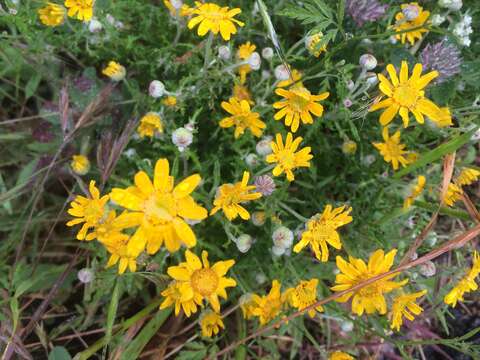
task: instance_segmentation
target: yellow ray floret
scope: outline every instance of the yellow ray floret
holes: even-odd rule
[[[200,323],[202,334],[202,336],[207,337],[211,337],[218,334],[221,329],[225,329],[224,323],[223,323],[221,315],[210,310],[206,310],[200,317]]]
[[[87,22],[92,19],[93,13],[94,0],[65,0],[64,6],[68,9],[68,16],[80,20]]]
[[[398,296],[393,300],[392,311],[390,316],[391,320],[391,329],[398,331],[403,323],[403,317],[413,322],[415,316],[420,315],[423,310],[420,306],[415,303],[416,299],[423,296],[427,293],[427,290],[422,290],[422,291],[410,294],[403,294]]]
[[[412,206],[413,203],[418,196],[422,193],[426,183],[426,179],[425,176],[421,175],[417,178],[417,183],[412,189],[410,194],[405,198],[403,208],[407,209]]]
[[[250,130],[254,136],[259,137],[261,136],[264,128],[265,130],[266,125],[260,118],[259,113],[251,111],[250,105],[247,100],[241,100],[233,97],[227,102],[223,101],[221,105],[223,109],[233,116],[223,118],[218,125],[223,128],[235,127],[234,137],[237,138],[242,135],[243,135],[246,129]]]
[[[61,25],[64,23],[66,12],[64,6],[59,5],[48,1],[47,5],[39,9],[38,13],[40,20],[44,25],[53,27]]]

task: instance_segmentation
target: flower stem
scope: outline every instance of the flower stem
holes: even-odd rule
[[[208,36],[205,48],[204,64],[203,68],[203,72],[204,76],[205,76],[210,60],[212,51],[213,35],[214,37],[213,33],[210,32],[209,36]]]
[[[288,212],[299,220],[303,222],[309,221],[308,220],[308,219],[304,217],[291,208],[287,205],[281,202],[279,202],[279,206]]]

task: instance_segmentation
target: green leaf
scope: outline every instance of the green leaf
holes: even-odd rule
[[[453,81],[447,81],[433,87],[430,91],[431,94],[434,101],[440,105],[447,105],[448,102],[452,99],[456,92],[455,93],[455,89],[456,83]]]
[[[120,282],[118,278],[115,280],[115,284],[110,303],[107,314],[106,329],[105,338],[106,336],[106,345],[108,345],[110,341],[112,334],[113,327],[115,320],[117,312],[120,295]]]
[[[122,355],[120,359],[123,360],[137,359],[139,355],[150,340],[158,331],[170,314],[172,310],[171,307],[163,310],[159,310],[157,313],[147,324],[140,332],[128,345]]]
[[[27,165],[23,167],[19,174],[17,179],[16,186],[18,186],[26,183],[29,179],[33,173],[37,164],[37,159],[33,159],[35,160],[30,161]]]
[[[68,351],[62,346],[55,346],[49,354],[48,356],[48,360],[68,360],[72,359],[72,358]]]
[[[397,172],[392,178],[396,179],[400,178],[426,165],[430,164],[434,162],[442,157],[447,154],[452,153],[469,141],[474,133],[477,131],[478,127],[475,128],[462,135],[460,135],[430,151],[424,154],[420,155],[420,157],[417,161],[405,168]]]
[[[25,95],[26,99],[30,98],[36,91],[40,82],[42,77],[41,76],[39,73],[35,73],[29,80],[26,85],[25,90]]]

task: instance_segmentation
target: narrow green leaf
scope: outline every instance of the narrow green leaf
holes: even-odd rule
[[[452,153],[469,141],[474,133],[477,131],[478,127],[477,127],[467,132],[458,136],[449,141],[426,153],[420,156],[418,160],[409,166],[397,172],[392,178],[396,179],[400,178],[424,166],[432,163],[447,154]]]
[[[72,358],[68,351],[62,346],[55,346],[49,354],[48,356],[48,360],[71,360]]]
[[[41,80],[41,76],[40,73],[35,73],[29,80],[26,85],[25,90],[25,95],[26,99],[30,98],[36,91],[39,85]]]
[[[118,278],[117,278],[115,282],[115,284],[107,314],[106,331],[106,346],[109,343],[112,335],[113,326],[114,324],[117,312],[120,295],[120,282]]]

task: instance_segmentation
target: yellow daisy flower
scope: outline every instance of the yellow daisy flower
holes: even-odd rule
[[[39,9],[38,13],[40,20],[44,25],[53,27],[58,26],[63,24],[65,19],[65,14],[66,12],[64,7],[60,5],[50,2],[48,2],[47,5]]]
[[[478,285],[475,280],[480,272],[480,257],[476,250],[474,254],[473,264],[470,270],[448,294],[444,298],[444,302],[448,305],[455,307],[458,301],[464,301],[464,294],[474,291],[478,290]]]
[[[413,114],[418,123],[424,124],[424,115],[428,116],[433,122],[447,123],[449,114],[425,97],[425,93],[424,88],[434,79],[438,76],[438,71],[432,71],[422,76],[422,64],[415,64],[410,79],[408,76],[408,62],[402,61],[398,78],[397,73],[392,64],[387,65],[386,69],[390,77],[390,81],[382,74],[378,73],[379,85],[379,90],[388,98],[372,105],[369,110],[370,112],[386,108],[381,115],[379,120],[382,126],[388,125],[393,119],[398,112],[401,117],[405,128],[409,123],[409,111]]]
[[[121,206],[132,211],[136,216],[139,227],[131,239],[132,245],[141,252],[146,246],[147,254],[155,254],[164,242],[168,252],[176,252],[182,244],[189,248],[196,245],[196,237],[192,230],[185,220],[204,220],[207,216],[207,210],[196,203],[191,194],[202,180],[198,174],[191,175],[175,186],[173,177],[169,175],[169,164],[167,159],[159,159],[156,163],[154,173],[153,183],[145,172],[141,171],[136,174],[134,178],[135,185],[126,189],[114,188],[110,195],[111,199]]]
[[[236,55],[239,60],[244,61],[248,60],[253,53],[255,52],[256,48],[256,46],[248,41],[248,42],[241,45],[239,47]],[[249,64],[246,64],[239,66],[238,69],[240,76],[240,84],[244,84],[246,80],[246,75],[252,70]]]
[[[302,77],[302,73],[295,69],[291,69],[291,77],[286,80],[279,81],[277,85],[275,86],[278,88],[287,88],[294,84],[303,87],[303,83],[300,81]]]
[[[406,157],[409,153],[405,149],[406,145],[400,143],[400,131],[396,131],[394,135],[390,137],[388,130],[388,126],[382,129],[382,135],[385,142],[383,143],[373,143],[383,157],[385,162],[392,163],[393,170],[397,170],[400,164],[404,167],[412,161]]]
[[[244,86],[239,84],[235,84],[233,90],[233,97],[239,100],[243,100],[247,101],[250,105],[254,105],[255,104],[247,87]]]
[[[124,79],[126,75],[126,71],[125,67],[118,63],[114,61],[110,61],[107,66],[107,67],[102,70],[102,74],[106,75],[114,81],[120,81]]]
[[[480,171],[477,170],[472,168],[463,168],[462,170],[455,180],[455,183],[459,186],[470,185],[475,182],[477,181],[480,176]]]
[[[282,309],[284,302],[284,298],[281,293],[281,285],[278,280],[273,280],[271,289],[268,295],[261,296],[254,294],[252,296],[252,300],[256,306],[253,310],[253,315],[259,318],[260,324],[263,325],[269,322],[279,315]]]
[[[235,24],[243,28],[244,23],[233,18],[238,14],[241,13],[241,8],[236,8],[230,9],[227,7],[221,7],[213,3],[202,3],[195,1],[196,7],[192,10],[193,18],[188,23],[188,28],[192,29],[197,25],[199,25],[197,32],[199,36],[204,36],[209,30],[216,36],[219,32],[224,40],[229,41],[232,34],[236,34],[237,30]]]
[[[342,244],[337,229],[338,228],[351,222],[353,218],[349,215],[352,209],[353,208],[342,206],[332,210],[332,205],[327,205],[322,214],[317,214],[310,219],[306,225],[307,230],[303,232],[301,239],[294,247],[293,250],[296,253],[300,252],[303,248],[309,245],[314,252],[317,259],[323,262],[327,262],[329,255],[328,244],[338,250],[342,248]]]
[[[423,310],[420,306],[415,303],[416,299],[423,296],[427,293],[427,290],[422,290],[422,291],[410,294],[403,294],[398,296],[394,298],[392,307],[391,318],[391,329],[398,331],[403,323],[403,317],[407,318],[408,320],[413,321],[415,316],[420,315]]]
[[[166,106],[171,107],[175,107],[177,104],[177,98],[174,96],[168,95],[163,101],[162,99],[162,103]]]
[[[448,186],[443,200],[447,206],[453,206],[455,202],[461,199],[463,194],[463,191],[461,187],[451,182]]]
[[[202,336],[207,337],[211,337],[218,334],[220,330],[220,328],[225,329],[224,323],[223,323],[221,315],[210,310],[206,310],[200,317],[200,324],[202,332]]]
[[[254,312],[256,305],[256,304],[253,300],[253,295],[255,294],[247,293],[243,295],[242,295],[239,300],[239,304],[243,314],[244,318],[248,320],[249,319],[254,316]]]
[[[117,216],[115,211],[111,210],[108,214],[105,219],[98,223],[93,229],[91,233],[86,236],[85,240],[89,241],[95,239],[102,243],[104,243],[115,240],[116,238],[120,238],[124,239],[130,237],[122,233],[123,229],[129,228],[137,226],[137,218],[136,214],[125,212]]]
[[[412,205],[414,201],[423,191],[424,187],[426,183],[426,179],[425,176],[421,175],[417,178],[417,183],[412,189],[410,194],[405,198],[403,206],[404,209],[407,209],[412,206]]]
[[[336,285],[330,289],[337,292],[347,290],[360,283],[366,280],[389,271],[393,263],[397,251],[395,248],[385,255],[383,250],[379,249],[372,254],[367,264],[361,259],[349,256],[349,262],[345,261],[341,256],[336,256],[336,263],[340,273],[336,275]],[[366,311],[367,314],[372,314],[378,312],[383,315],[387,313],[387,304],[384,295],[392,291],[405,285],[408,281],[408,279],[399,282],[391,281],[397,274],[393,274],[355,291],[348,293],[335,300],[339,302],[347,302],[353,295],[352,304],[352,311],[356,314],[360,316]]]
[[[442,107],[441,109],[440,107],[440,112],[435,119],[430,119],[435,125],[441,128],[442,128],[454,125],[453,124],[451,113],[449,108],[447,107]]]
[[[285,98],[285,99],[274,103],[273,106],[276,109],[280,109],[274,116],[274,120],[279,120],[285,117],[285,125],[292,128],[290,129],[294,134],[298,129],[300,121],[301,120],[303,124],[313,124],[313,118],[311,113],[318,117],[322,116],[324,109],[322,105],[316,102],[327,99],[330,93],[326,92],[318,95],[312,95],[309,90],[299,84],[297,84],[290,89],[276,88],[275,93]]]
[[[317,33],[306,37],[306,47],[310,54],[311,54],[316,57],[319,57],[322,52],[326,52],[326,44],[319,48],[319,44],[324,36],[322,32]]]
[[[79,175],[84,175],[88,173],[90,169],[90,162],[88,158],[86,156],[82,155],[74,155],[70,164],[70,166],[73,172]]]
[[[302,310],[313,304],[317,302],[317,295],[318,279],[312,279],[310,280],[303,280],[294,288],[290,289],[286,291],[286,295],[289,300],[290,305],[294,308],[298,310]],[[316,311],[323,312],[324,310],[322,306],[319,306],[314,309],[308,310],[308,313],[311,318],[315,317]]]
[[[313,157],[310,147],[301,148],[298,152],[297,150],[303,138],[299,137],[293,140],[293,136],[290,132],[288,132],[284,146],[281,134],[276,134],[276,142],[272,141],[271,146],[273,153],[268,155],[265,160],[269,163],[277,163],[272,172],[274,176],[278,176],[285,172],[288,181],[294,181],[294,177],[293,170],[300,167],[310,167],[310,161]]]
[[[412,46],[417,40],[421,39],[423,33],[427,32],[427,29],[418,27],[423,26],[426,22],[430,15],[430,11],[424,11],[422,6],[419,6],[417,2],[413,2],[408,4],[402,4],[401,7],[402,10],[409,8],[418,14],[414,19],[407,19],[403,11],[398,12],[395,16],[396,23],[392,27],[396,32],[400,32],[405,31],[410,29],[420,28],[418,29],[414,30],[405,32],[395,35],[396,39],[401,41],[403,45],[407,39]]]
[[[68,9],[68,16],[80,20],[87,22],[92,19],[93,13],[94,0],[65,0],[64,6]]]
[[[182,292],[183,287],[182,282],[172,281],[165,290],[160,293],[165,299],[160,306],[160,309],[164,309],[173,305],[175,305],[175,316],[179,315],[181,308],[188,318],[194,313],[196,313],[198,307],[203,307],[202,302],[202,297],[199,293],[195,293],[192,298],[189,294]]]
[[[186,262],[181,263],[177,266],[172,266],[167,269],[167,274],[179,283],[179,290],[182,295],[181,302],[193,299],[197,296],[207,300],[215,312],[220,312],[220,307],[219,296],[227,300],[227,294],[225,290],[228,287],[236,287],[236,282],[233,278],[228,278],[224,276],[231,267],[235,264],[235,260],[218,261],[210,267],[207,251],[202,251],[202,262],[195,254],[186,249],[185,254]]]
[[[163,128],[163,124],[161,118],[159,114],[154,112],[150,112],[141,118],[140,123],[137,129],[138,134],[142,137],[148,137],[152,138],[156,133],[163,133],[164,129]]]
[[[245,133],[245,129],[249,129],[255,137],[260,137],[264,131],[262,130],[266,128],[266,124],[260,119],[260,115],[256,112],[252,112],[249,103],[245,100],[241,100],[234,98],[230,98],[228,102],[223,101],[220,106],[232,116],[223,118],[218,125],[223,128],[235,127],[234,137],[237,138]]]
[[[347,353],[340,351],[336,351],[330,354],[328,359],[331,360],[354,360],[354,357],[353,357]]]
[[[222,209],[227,219],[231,221],[235,219],[239,216],[244,220],[249,220],[250,216],[249,212],[240,204],[255,200],[261,197],[261,193],[255,192],[250,192],[256,189],[256,185],[248,185],[250,175],[248,171],[244,171],[242,181],[234,184],[224,184],[219,187],[214,203],[214,207],[210,213],[212,215]]]
[[[74,200],[70,204],[70,208],[67,213],[77,218],[65,223],[68,227],[83,223],[82,227],[76,237],[79,240],[86,240],[88,230],[95,227],[105,219],[106,213],[106,205],[109,199],[108,194],[101,197],[98,189],[95,185],[95,181],[91,180],[89,186],[90,197],[89,198],[79,195],[76,196]],[[89,240],[93,240],[89,236]]]
[[[118,269],[118,273],[122,274],[126,271],[127,267],[131,272],[135,272],[137,267],[136,258],[139,256],[140,252],[136,249],[129,246],[129,236],[122,234],[124,236],[111,237],[102,242],[102,243],[111,255],[107,264],[107,268],[119,263]]]

